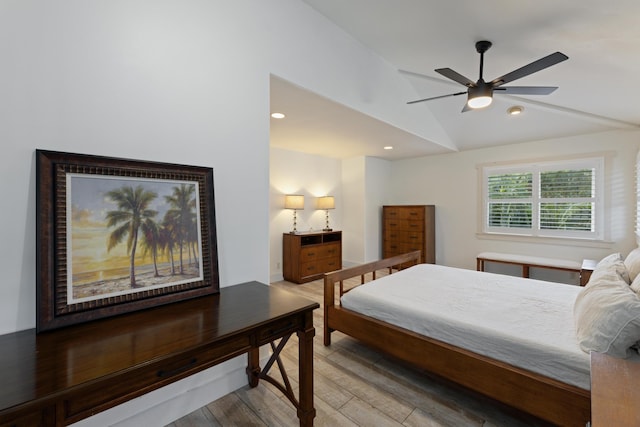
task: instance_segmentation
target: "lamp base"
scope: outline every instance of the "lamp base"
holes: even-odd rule
[[[330,228],[325,228],[321,231],[331,231],[334,229]]]

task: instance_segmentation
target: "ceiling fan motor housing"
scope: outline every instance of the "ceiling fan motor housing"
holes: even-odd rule
[[[484,82],[481,78],[474,87],[470,87],[468,90],[469,97],[472,98],[483,96],[492,96],[493,90],[493,86]]]
[[[488,50],[492,45],[493,44],[489,41],[483,40],[484,41],[480,41],[476,42],[476,49],[478,53],[482,54]]]

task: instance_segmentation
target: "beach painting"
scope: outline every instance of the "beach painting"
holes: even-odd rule
[[[67,271],[67,305],[76,304],[174,286],[203,280],[202,244],[200,209],[199,203],[201,190],[198,181],[185,181],[179,180],[67,173],[66,177]]]

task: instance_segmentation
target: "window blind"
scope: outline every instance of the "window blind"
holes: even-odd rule
[[[566,230],[593,231],[593,225],[595,221],[594,212],[595,184],[595,169],[564,170],[541,172],[540,177],[540,228],[551,230]]]
[[[526,228],[531,228],[532,222],[532,202],[533,188],[532,173],[524,172],[526,173],[511,173],[491,175],[488,178],[489,218],[488,222],[491,227]]]

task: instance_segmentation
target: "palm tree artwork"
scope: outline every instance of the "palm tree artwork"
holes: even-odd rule
[[[183,252],[185,245],[189,245],[189,241],[193,234],[192,229],[195,229],[195,217],[194,210],[196,201],[194,197],[195,187],[182,184],[178,187],[174,187],[172,194],[164,198],[171,207],[164,218],[175,225],[175,235],[179,252],[180,275],[184,273]]]
[[[94,177],[84,179],[78,178],[72,182],[71,248],[72,252],[72,298],[78,302],[203,280],[203,272],[199,257],[201,248],[199,238],[198,186],[195,182]],[[188,252],[189,258],[183,257]]]
[[[120,189],[109,191],[106,195],[118,204],[118,210],[108,211],[106,215],[107,223],[107,227],[116,227],[114,231],[110,234],[108,242],[108,250],[110,250],[121,242],[126,236],[127,240],[127,250],[130,254],[130,268],[129,273],[130,283],[132,287],[136,288],[135,267],[135,259],[136,251],[140,229],[144,224],[146,229],[153,227],[153,218],[157,215],[157,211],[149,210],[149,205],[158,195],[153,192],[144,190],[143,186],[139,185],[134,188],[129,186],[125,186]]]

